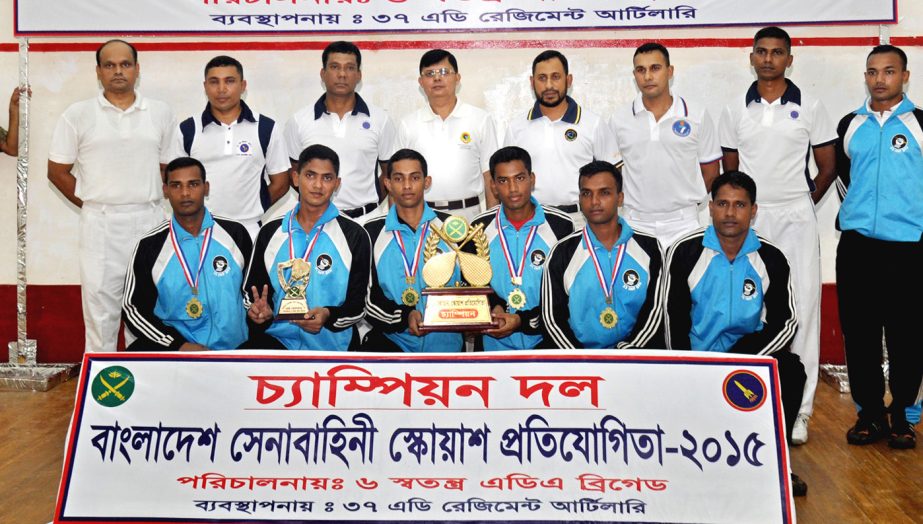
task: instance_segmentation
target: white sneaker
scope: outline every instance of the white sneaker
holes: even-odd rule
[[[800,445],[805,444],[808,440],[808,426],[809,416],[804,414],[799,414],[796,419],[792,432],[791,439],[791,443],[794,445]]]

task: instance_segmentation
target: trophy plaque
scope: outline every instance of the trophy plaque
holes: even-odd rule
[[[471,228],[464,217],[453,216],[444,221],[442,229],[433,226],[426,240],[424,255],[423,280],[427,287],[421,293],[427,297],[427,301],[420,330],[424,332],[479,332],[497,327],[497,323],[492,320],[488,298],[493,291],[489,286],[492,274],[490,263],[488,242],[481,225]],[[438,253],[438,247],[440,239],[452,249],[445,253]],[[465,252],[461,250],[471,240],[474,244],[476,253]],[[450,282],[457,267],[460,271],[463,282]]]
[[[306,298],[306,289],[310,278],[311,264],[301,258],[295,258],[279,263],[277,267],[278,280],[285,294],[280,303],[278,314],[274,318],[280,321],[303,320],[305,315],[309,310]],[[283,270],[291,268],[290,277],[286,280]]]

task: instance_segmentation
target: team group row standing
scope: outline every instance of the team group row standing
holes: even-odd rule
[[[270,336],[284,347],[356,348],[355,325],[367,310],[374,340],[405,350],[447,350],[461,346],[458,334],[418,335],[420,304],[407,305],[402,291],[420,285],[418,249],[428,224],[447,213],[478,217],[488,226],[495,280],[498,319],[497,348],[545,345],[584,347],[657,344],[669,270],[661,277],[662,257],[673,243],[699,228],[698,209],[719,173],[719,160],[731,178],[741,171],[751,176],[722,184],[749,197],[717,199],[730,208],[752,210],[755,230],[778,246],[792,275],[791,322],[761,349],[791,347],[808,372],[792,440],[805,441],[817,375],[820,273],[818,237],[813,205],[834,182],[838,157],[845,199],[838,222],[843,232],[836,269],[853,393],[861,412],[850,441],[863,444],[887,433],[881,370],[869,362],[880,360],[882,328],[887,328],[892,374],[891,426],[907,432],[904,408],[912,406],[919,390],[923,359],[908,349],[910,320],[880,288],[881,301],[870,308],[864,297],[868,258],[887,250],[889,270],[917,288],[920,280],[910,269],[919,263],[923,192],[904,179],[922,169],[915,107],[902,93],[908,76],[905,54],[896,48],[872,51],[865,72],[871,100],[844,120],[839,134],[820,103],[784,77],[792,59],[789,35],[777,27],[758,31],[750,58],[758,79],[722,112],[718,133],[704,108],[670,90],[669,52],[656,42],[639,47],[633,59],[639,97],[606,121],[566,95],[572,80],[563,54],[546,50],[534,60],[531,79],[537,103],[509,126],[501,151],[488,113],[456,99],[459,65],[448,51],[429,50],[420,61],[420,82],[429,104],[394,125],[385,112],[362,99],[354,90],[361,78],[361,52],[349,42],[334,42],[323,52],[321,77],[327,92],[282,125],[248,107],[240,98],[247,86],[240,63],[229,57],[216,57],[205,67],[206,110],[176,126],[168,106],[134,92],[139,68],[135,49],[123,41],[109,41],[97,50],[97,75],[104,88],[98,98],[71,105],[56,126],[49,153],[49,178],[69,200],[81,207],[80,266],[88,351],[114,350],[124,292],[152,284],[148,306],[160,325],[132,321],[133,302],[126,298],[126,317],[134,333],[165,348],[196,347],[179,326],[197,324],[204,342],[236,329],[209,322],[216,312],[239,306],[239,298],[208,297],[209,281],[247,270],[249,336],[271,347]],[[763,330],[765,318],[734,331],[736,319],[721,308],[695,310],[716,296],[697,296],[691,290],[692,349],[734,351],[734,339]],[[302,322],[270,323],[279,299],[277,264],[298,257],[314,264],[307,294],[312,310]],[[757,296],[766,305],[771,287],[766,268],[746,254],[756,278],[741,280],[740,298]],[[299,189],[299,203],[293,211],[258,228],[264,210],[288,192],[290,183]],[[702,234],[702,243],[732,265],[743,257],[705,241],[723,238],[719,220]],[[210,195],[200,222],[181,223],[182,210],[197,209],[196,184]],[[892,143],[874,156],[872,124],[894,131]],[[175,216],[147,235],[162,219],[161,196],[169,197]],[[505,300],[517,287],[526,297],[524,308],[511,308]],[[731,330],[724,344],[694,331],[697,325],[714,333]],[[511,165],[524,172],[498,178],[497,166]],[[806,167],[811,149],[818,173],[812,180]],[[176,157],[182,159],[164,180],[162,169]],[[504,182],[518,188],[502,203]],[[210,213],[238,221],[243,227],[228,226]],[[419,204],[415,202],[414,179],[423,185]],[[756,187],[760,187],[760,213],[755,213]],[[177,169],[193,179],[173,180]],[[552,278],[556,259],[565,270]],[[696,277],[712,265],[704,258]],[[202,165],[182,165],[190,156]],[[366,222],[363,230],[346,216]],[[751,194],[745,179],[756,180]],[[398,211],[418,209],[407,218]],[[755,234],[750,249],[760,250]]]

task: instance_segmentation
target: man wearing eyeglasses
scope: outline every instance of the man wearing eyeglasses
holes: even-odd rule
[[[377,185],[377,171],[396,149],[396,131],[391,119],[384,110],[366,102],[355,90],[362,78],[360,49],[351,42],[337,41],[328,45],[323,52],[320,76],[326,91],[312,106],[305,107],[294,114],[286,124],[285,139],[293,168],[301,152],[310,145],[320,144],[332,148],[337,154],[341,163],[339,172],[342,183],[332,200],[339,210],[350,217],[360,221],[377,207],[381,191]]]
[[[425,196],[428,205],[434,209],[464,216],[470,221],[481,211],[481,199],[490,208],[498,203],[492,192],[485,192],[489,179],[489,158],[498,147],[494,124],[486,111],[458,100],[457,93],[461,79],[456,58],[450,52],[440,49],[426,51],[420,60],[418,81],[427,99],[428,105],[406,116],[400,123],[398,133],[400,147],[418,151],[424,156],[430,168],[432,183]]]

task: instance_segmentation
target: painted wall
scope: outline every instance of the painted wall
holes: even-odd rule
[[[674,92],[705,103],[716,121],[725,102],[741,95],[755,77],[748,64],[749,40],[756,28],[701,29],[423,35],[358,35],[353,37],[364,49],[362,96],[387,109],[395,121],[425,102],[417,83],[417,63],[422,52],[432,47],[451,48],[458,58],[462,77],[460,97],[494,114],[501,136],[511,118],[521,117],[534,100],[527,80],[532,58],[547,46],[561,49],[569,58],[574,79],[571,95],[589,110],[606,115],[637,96],[630,68],[633,48],[648,39],[666,40],[675,68]],[[169,102],[178,118],[200,113],[205,103],[201,85],[204,63],[217,54],[232,54],[244,64],[249,90],[245,98],[252,107],[283,122],[298,108],[313,103],[323,90],[319,77],[321,48],[337,35],[290,37],[129,38],[140,47],[141,89],[145,95]],[[49,139],[57,118],[70,103],[97,95],[93,50],[102,39],[31,39],[30,75],[33,94],[31,109],[28,245],[28,280],[31,285],[79,285],[76,257],[79,210],[67,202],[45,178]],[[899,23],[889,26],[791,27],[795,60],[789,75],[802,88],[823,96],[830,113],[836,119],[859,105],[865,96],[862,74],[865,56],[883,30],[909,51],[911,72],[923,61],[918,45],[923,41],[923,3],[899,0]],[[0,157],[0,285],[16,284],[16,208],[15,159]],[[7,72],[0,80],[0,100],[17,84],[18,55],[12,31],[12,0],[1,0],[0,7],[0,69]],[[834,282],[836,197],[831,193],[817,209],[821,224],[823,281]],[[15,305],[3,302],[0,318],[15,314]],[[908,86],[911,98],[923,99],[914,85]],[[5,111],[0,111],[0,124],[5,124]],[[292,205],[290,198],[278,208]]]

